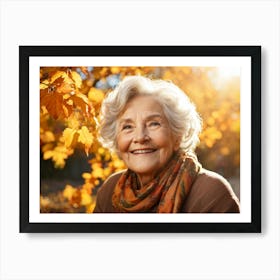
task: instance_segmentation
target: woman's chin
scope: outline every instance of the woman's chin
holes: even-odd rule
[[[131,169],[131,170],[138,174],[153,174],[155,173],[157,169],[157,165],[149,165],[145,164],[147,165],[135,166],[135,165],[129,169]]]
[[[162,165],[159,162],[155,161],[154,162],[150,160],[151,161],[143,161],[137,165],[135,161],[134,164],[129,167],[132,171],[138,175],[138,177],[143,185],[153,180],[160,169]]]

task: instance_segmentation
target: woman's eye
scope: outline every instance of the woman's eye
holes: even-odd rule
[[[155,127],[160,126],[160,123],[155,121],[154,122],[150,122],[149,125],[151,127]]]
[[[132,128],[132,125],[123,125],[122,128],[122,130],[128,130]]]

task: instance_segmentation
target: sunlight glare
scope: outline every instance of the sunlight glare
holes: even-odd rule
[[[240,76],[240,68],[238,67],[219,67],[218,69],[218,73],[221,78],[227,78],[236,77]]]

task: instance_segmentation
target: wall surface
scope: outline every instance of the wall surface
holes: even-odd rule
[[[272,280],[280,279],[280,247],[279,142],[279,70],[280,31],[279,24],[280,2],[275,0],[257,1],[250,0],[218,1],[108,1],[27,1],[1,0],[0,5],[1,78],[0,87],[0,167],[0,279],[26,279],[31,280],[48,279],[174,279],[231,279]],[[259,234],[19,234],[19,146],[18,45],[261,45],[263,49],[262,58],[262,207],[263,232]]]

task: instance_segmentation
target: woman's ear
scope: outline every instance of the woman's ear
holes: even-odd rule
[[[118,157],[118,158],[122,160],[122,158],[118,148],[116,147],[114,151],[115,153]]]
[[[182,137],[181,136],[177,136],[175,139],[174,146],[174,151],[177,151],[180,147],[182,139]]]

